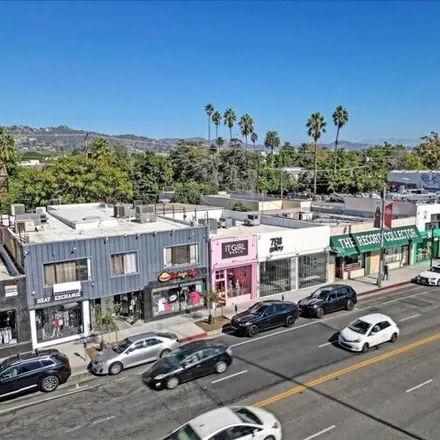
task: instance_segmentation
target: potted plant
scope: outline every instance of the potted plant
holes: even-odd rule
[[[209,315],[208,316],[208,324],[213,324],[215,321],[215,316],[212,314],[213,310],[215,314],[216,307],[219,302],[220,298],[218,294],[214,291],[210,290],[207,290],[203,295],[206,307],[207,307]]]

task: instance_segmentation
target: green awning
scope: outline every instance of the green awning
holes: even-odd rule
[[[338,257],[351,256],[349,255],[360,254],[360,251],[357,246],[355,242],[351,236],[347,234],[347,235],[330,236],[330,245],[333,251],[336,252]]]
[[[404,246],[409,244],[409,242],[414,243],[420,242],[423,240],[416,226],[399,227],[384,231],[384,249]],[[381,238],[381,232],[378,228],[371,231],[367,231],[359,233],[351,234],[356,245],[362,253],[380,250]]]
[[[420,234],[422,238],[430,238],[431,236],[431,230],[426,230],[424,231],[420,231]],[[438,229],[434,229],[434,237],[440,237],[440,229],[436,228]]]

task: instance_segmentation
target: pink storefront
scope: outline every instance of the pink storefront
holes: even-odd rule
[[[256,236],[247,236],[245,237],[232,237],[219,239],[211,238],[210,243],[212,279],[213,290],[223,298],[226,305],[234,305],[246,302],[257,297],[257,245],[258,241]]]

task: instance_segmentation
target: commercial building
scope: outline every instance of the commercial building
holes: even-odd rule
[[[93,306],[98,305],[105,310],[109,307],[106,299],[118,305],[120,316],[130,322],[140,319],[146,321],[189,311],[204,305],[203,295],[209,285],[208,262],[208,230],[206,226],[195,225],[157,215],[152,206],[109,206],[97,204],[51,206],[37,209],[37,214],[26,214],[22,205],[14,207],[9,227],[5,232],[7,248],[16,248],[17,259],[21,264],[26,275],[27,298],[33,347],[41,347],[78,338],[80,333],[93,326]]]

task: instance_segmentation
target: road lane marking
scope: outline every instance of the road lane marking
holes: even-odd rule
[[[431,379],[409,389],[404,392],[409,393],[416,390],[433,382],[433,380]]]
[[[100,419],[92,423],[92,427],[93,426],[97,424],[102,423],[115,418],[117,416],[113,415],[103,419]]]
[[[248,370],[244,370],[237,373],[215,380],[211,382],[213,384],[229,379],[240,375],[248,372]]]
[[[333,425],[329,427],[306,438],[303,440],[311,440],[317,438],[317,437],[322,435],[336,428],[336,425]]]
[[[83,425],[79,425],[75,427],[65,431],[65,433],[69,433],[80,429],[84,426]]]
[[[420,316],[420,314],[416,314],[412,315],[408,317],[401,319],[400,318],[400,322],[402,322],[410,320]]]
[[[272,404],[319,385],[369,366],[410,351],[435,341],[440,340],[440,333],[435,334],[430,336],[403,346],[390,352],[379,355],[328,374],[307,382],[302,385],[296,386],[284,392],[279,393],[273,396],[260,401],[254,404],[253,406],[262,407]]]
[[[322,344],[317,347],[320,348],[334,344],[332,342],[328,342],[323,344]]]

